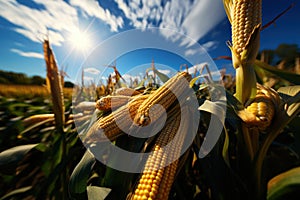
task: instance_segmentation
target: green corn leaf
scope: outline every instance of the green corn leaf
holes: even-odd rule
[[[24,134],[25,134],[33,130],[34,129],[39,127],[47,123],[52,122],[55,120],[50,118],[48,119],[46,119],[40,122],[34,124],[30,126],[21,132],[18,136],[20,138],[22,138]]]
[[[87,188],[87,181],[90,175],[90,173],[92,169],[92,167],[95,163],[95,159],[93,155],[87,150],[83,156],[81,160],[75,168],[71,175],[69,183],[69,191],[71,196],[75,198],[77,193],[78,194],[85,192]]]
[[[298,86],[292,86],[282,87],[277,90],[277,91],[284,101],[286,101],[293,96],[294,96],[298,93],[300,92],[300,85],[296,85]]]
[[[25,187],[16,189],[12,191],[0,198],[0,200],[13,199],[15,199],[18,194],[19,195],[20,195],[29,191],[32,189],[32,186],[27,186]],[[14,196],[15,198],[13,198]]]
[[[296,167],[298,168],[295,168],[280,174],[271,179],[268,183],[268,187],[267,198],[269,200],[293,199],[299,199],[300,192],[299,187],[300,189],[300,167]]]
[[[15,166],[16,168],[17,163],[21,161],[24,157],[31,149],[35,148],[38,144],[30,144],[26,145],[23,145],[14,147],[4,151],[0,153],[0,170],[2,173],[4,169],[5,171],[9,170],[10,171],[14,169]]]
[[[111,189],[103,187],[92,186],[88,186],[87,188],[87,192],[88,198],[90,200],[104,200],[111,191]]]
[[[154,74],[155,72],[163,83],[167,82],[169,79],[170,78],[166,75],[160,72],[156,69],[154,69]]]
[[[218,117],[221,123],[222,123],[224,127],[223,131],[224,130],[225,135],[223,147],[222,151],[222,155],[224,160],[228,167],[229,166],[230,166],[228,154],[229,142],[229,137],[224,123],[225,113],[224,107],[221,104],[221,106],[216,103],[206,100],[199,108],[199,110],[208,112]],[[221,127],[222,126],[219,126],[219,132]],[[209,133],[208,131],[207,136]],[[211,139],[210,141],[212,141]]]
[[[285,114],[285,118],[288,122],[292,119],[289,118],[292,118],[296,116],[300,111],[300,85],[296,86],[294,86],[282,87],[278,89],[279,94],[281,94],[281,95],[285,101],[285,104],[283,108],[285,110],[286,116]]]
[[[213,114],[218,117],[221,122],[224,123],[224,121],[226,110],[223,109],[226,108],[226,105],[222,105],[222,103],[220,102],[214,102],[207,100],[205,100],[203,104],[198,108],[198,110],[205,111]]]
[[[297,116],[300,111],[300,90],[299,86],[290,86],[288,87],[284,87],[279,89],[278,91],[282,94],[288,95],[284,97],[284,100],[283,105],[280,105],[276,112],[275,117],[270,127],[269,133],[263,142],[259,151],[256,158],[255,171],[255,175],[258,181],[260,179],[262,171],[262,165],[268,150],[271,144],[280,133],[283,128],[293,119]],[[256,185],[259,187],[260,182]]]
[[[194,78],[190,81],[190,88],[194,87],[193,86],[200,77],[198,76]]]
[[[224,160],[228,167],[230,167],[229,153],[228,151],[230,142],[229,140],[229,136],[225,126],[224,125],[224,129],[225,135],[224,142],[222,151],[222,155],[224,159]]]
[[[216,102],[214,102],[206,100],[198,109],[198,110],[208,112],[212,114],[211,116],[211,120],[209,126],[209,128],[206,134],[206,137],[202,145],[199,153],[199,157],[203,157],[212,150],[212,149],[217,142],[219,138],[220,137],[224,126],[224,122],[226,113],[226,106],[225,102],[220,101]],[[224,156],[226,153],[226,148],[227,142],[224,147],[225,149],[223,150]],[[226,156],[223,158],[226,159]]]
[[[258,60],[256,60],[254,66],[255,71],[260,71],[262,69],[273,74],[294,84],[299,85],[300,85],[300,75],[295,73],[290,72],[282,70],[279,69],[273,66],[269,65],[266,63],[262,62]]]

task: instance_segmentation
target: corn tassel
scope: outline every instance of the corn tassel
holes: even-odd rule
[[[47,71],[47,75],[46,80],[48,91],[51,92],[52,99],[53,105],[53,110],[55,117],[55,121],[57,129],[60,130],[63,128],[65,121],[64,109],[64,104],[63,87],[61,84],[61,76],[59,73],[54,54],[50,46],[50,44],[48,40],[44,40],[43,46],[44,54],[44,58],[46,63]]]
[[[177,98],[172,91],[176,91],[177,94],[181,94],[185,92],[189,88],[189,84],[185,84],[188,83],[185,81],[190,81],[191,79],[191,75],[186,72],[180,72],[175,76],[170,79],[163,85],[158,89],[152,93],[151,93],[150,97],[143,102],[139,108],[136,116],[134,120],[135,123],[142,126],[147,125],[152,121],[153,122],[159,118],[165,111],[165,110],[160,107],[153,106],[156,104],[160,104],[161,105],[167,110],[169,107]],[[150,114],[150,108],[151,110],[151,117]]]

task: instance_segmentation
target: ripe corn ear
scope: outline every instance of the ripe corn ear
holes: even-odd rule
[[[104,133],[106,137],[110,140],[114,140],[115,139],[122,134],[122,129],[121,131],[120,126],[123,128],[128,128],[132,125],[132,120],[136,114],[137,110],[142,103],[146,99],[148,98],[148,95],[143,95],[136,98],[135,98],[127,104],[114,111],[110,114],[109,115],[99,119],[94,123],[88,131],[86,135],[85,142],[90,143],[88,142],[100,141],[104,140],[103,136],[101,136],[101,133]],[[128,118],[128,117],[128,112],[130,116],[130,118]],[[118,121],[118,125],[116,121],[116,119]]]
[[[96,103],[96,108],[100,110],[106,111],[115,109],[120,107],[126,104],[131,100],[133,99],[133,98],[129,96],[125,96],[121,95],[115,96],[108,95],[108,96],[103,97],[99,99]]]
[[[130,198],[130,199],[135,200],[135,199],[162,200],[168,199],[169,194],[177,172],[179,163],[179,158],[184,139],[189,128],[182,123],[180,127],[180,112],[171,112],[173,113],[171,118],[169,118],[165,126],[157,139],[153,148],[153,153],[147,160],[142,174]],[[173,140],[171,145],[167,149],[166,145],[172,140]],[[184,115],[185,117],[187,113],[187,109],[183,108]],[[176,160],[165,167],[164,166],[172,160]]]
[[[116,89],[115,94],[118,95],[130,96],[134,96],[142,93],[140,93],[140,92],[131,88],[127,88],[124,87]]]
[[[152,93],[150,94],[149,98],[148,98],[142,103],[137,112],[137,114],[134,120],[135,123],[142,126],[147,125],[152,121],[153,122],[159,118],[165,111],[159,107],[154,106],[155,104],[159,104],[161,105],[167,110],[177,98],[172,91],[176,91],[178,93],[176,94],[181,94],[185,92],[189,87],[189,83],[188,85],[186,81],[190,81],[191,79],[191,75],[186,72],[181,72],[171,78],[163,85],[158,89]],[[152,109],[151,112],[152,116],[150,116],[150,109]]]
[[[254,126],[258,127],[259,130],[263,130],[267,129],[270,125],[274,117],[276,111],[276,107],[279,106],[280,102],[280,98],[277,92],[270,88],[265,87],[259,84],[257,84],[257,94],[255,98],[247,103],[246,108],[242,113],[244,114],[240,115],[242,119],[246,124],[250,126]]]
[[[248,99],[255,97],[256,93],[256,79],[254,70],[252,66],[253,65],[259,50],[260,41],[261,15],[261,7],[262,3],[261,0],[223,0],[224,6],[229,19],[232,25],[232,46],[230,43],[229,47],[232,53],[232,59],[233,65],[236,70],[236,98],[244,105]]]
[[[251,49],[247,49],[251,37],[253,32],[257,26],[261,24],[261,0],[233,0],[232,15],[232,42],[233,46],[232,47],[240,60],[244,55],[246,52],[244,51],[248,51]],[[255,45],[255,50],[259,51],[258,50],[259,44]],[[255,57],[252,57],[252,59],[256,59],[257,51]],[[249,61],[248,57],[244,59],[248,59],[246,60]]]

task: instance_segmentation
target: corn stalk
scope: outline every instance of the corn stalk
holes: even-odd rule
[[[223,0],[225,10],[232,27],[232,44],[228,42],[228,45],[232,53],[232,62],[233,66],[236,70],[236,91],[235,96],[240,103],[245,107],[256,98],[257,92],[257,85],[255,72],[253,67],[259,50],[260,40],[260,34],[262,19],[261,15],[262,9],[262,0]],[[252,176],[253,160],[258,149],[259,144],[258,129],[249,129],[249,124],[245,123],[242,123],[241,130],[242,137],[241,138],[242,142],[246,147],[246,153],[242,160],[247,163],[245,166],[245,170],[252,170],[249,172],[249,182],[253,184],[261,180],[253,180]],[[262,198],[260,193],[255,187],[249,190],[255,198]],[[259,119],[255,115],[252,119]]]

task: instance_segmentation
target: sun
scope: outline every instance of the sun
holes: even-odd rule
[[[83,31],[79,30],[81,29],[76,28],[72,30],[69,37],[70,37],[69,40],[71,44],[71,45],[75,50],[86,54],[91,48],[92,47],[92,43],[90,34],[87,33],[89,32]]]

